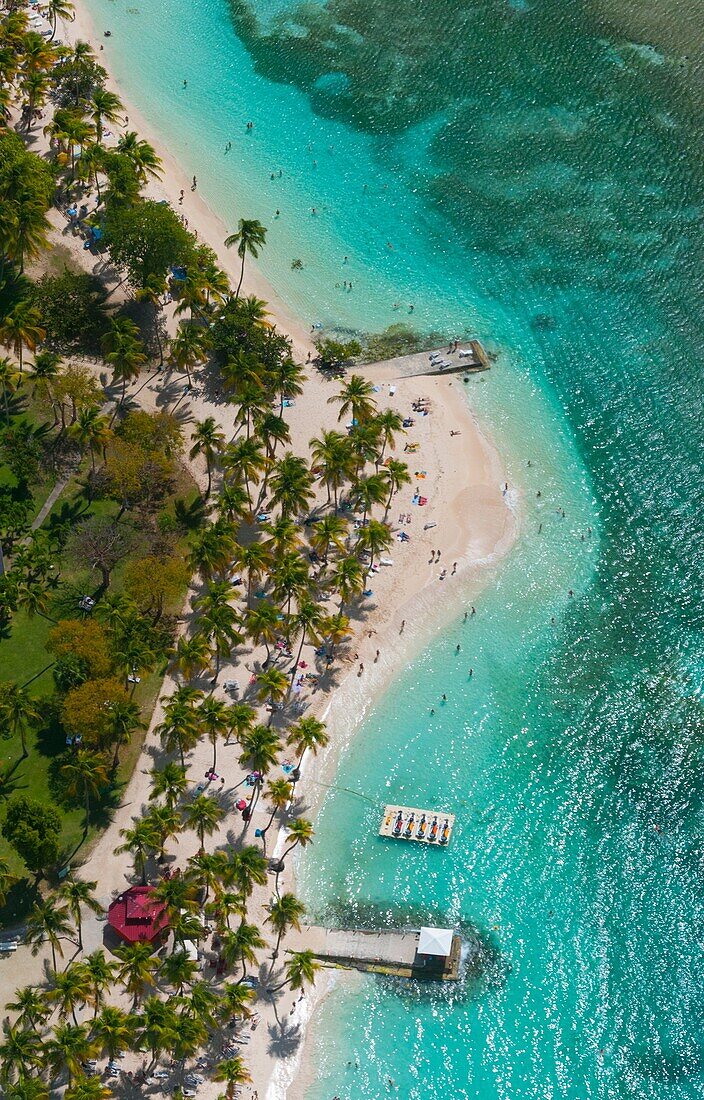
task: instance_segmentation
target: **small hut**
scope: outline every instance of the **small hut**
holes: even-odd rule
[[[169,923],[165,905],[155,895],[155,887],[148,886],[134,886],[120,894],[111,904],[108,910],[108,922],[123,940],[129,943],[146,942],[153,942],[167,929]]]
[[[417,975],[422,976],[417,972],[422,971],[429,977],[457,978],[460,952],[460,937],[450,929],[430,927],[422,927],[419,932],[414,969]]]

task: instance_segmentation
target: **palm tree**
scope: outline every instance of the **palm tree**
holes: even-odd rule
[[[83,949],[82,932],[81,907],[84,906],[96,915],[101,915],[104,911],[102,906],[95,897],[95,891],[97,887],[97,881],[86,881],[69,876],[63,882],[60,888],[59,894],[66,903],[76,927],[79,950]]]
[[[204,839],[206,835],[210,836],[216,831],[224,815],[224,809],[214,798],[205,794],[199,794],[192,801],[184,807],[184,821],[187,827],[195,831],[199,839],[200,849],[204,851]]]
[[[372,417],[376,408],[376,403],[373,397],[374,388],[372,383],[361,376],[352,374],[339,394],[333,395],[328,399],[328,403],[340,403],[340,408],[337,420],[341,420],[350,412],[353,420],[360,424]]]
[[[5,682],[0,685],[0,722],[13,738],[19,735],[22,746],[22,759],[30,755],[26,745],[26,734],[41,721],[41,716],[31,695],[20,684]]]
[[[76,174],[78,179],[89,183],[95,182],[97,197],[97,205],[103,203],[100,188],[100,174],[106,172],[109,161],[105,149],[97,141],[83,146],[76,165]]]
[[[90,1037],[88,1025],[57,1023],[52,1036],[45,1044],[46,1060],[53,1079],[67,1073],[68,1085],[70,1089],[75,1078],[83,1074],[83,1063],[89,1059],[94,1050],[94,1044]]]
[[[403,418],[401,414],[395,410],[388,408],[377,415],[376,420],[377,425],[380,430],[383,445],[377,461],[377,466],[383,462],[385,452],[387,447],[394,447],[396,434],[403,431]]]
[[[340,612],[326,617],[321,623],[319,631],[320,635],[325,641],[328,647],[328,655],[331,660],[334,656],[334,649],[339,644],[348,636],[349,632],[350,622],[349,617]]]
[[[241,386],[236,397],[236,410],[234,420],[237,427],[245,426],[247,440],[251,435],[252,426],[265,416],[268,405],[267,394],[259,380],[255,383],[246,383]]]
[[[268,536],[265,544],[273,559],[277,560],[287,553],[300,549],[302,542],[301,528],[292,518],[280,514],[274,521],[262,525]]]
[[[231,247],[237,244],[237,253],[241,260],[241,272],[234,300],[238,299],[244,276],[245,262],[247,253],[256,259],[265,242],[267,230],[258,220],[239,219],[238,231],[230,235],[225,240],[225,247]]]
[[[186,985],[190,984],[198,972],[198,962],[191,959],[185,950],[179,950],[172,953],[162,960],[158,970],[159,978],[169,986],[173,987],[176,995],[180,997]]]
[[[37,345],[45,339],[46,331],[41,324],[41,319],[38,309],[28,300],[21,300],[14,307],[0,322],[0,344],[11,347],[18,361],[20,374],[23,370],[23,354],[25,347],[33,353],[36,349]],[[24,266],[20,264],[21,272]]]
[[[182,674],[187,679],[191,679],[205,670],[210,664],[212,653],[209,638],[203,633],[199,632],[189,638],[183,634],[179,639],[174,653],[172,663]],[[184,743],[179,743],[179,750],[183,759],[183,751],[190,751]],[[189,746],[194,747],[195,742]],[[179,716],[183,717],[183,711]]]
[[[378,473],[369,477],[359,479],[352,488],[350,496],[356,508],[363,507],[363,524],[366,523],[368,513],[374,505],[383,503],[386,499],[386,482],[383,476]]]
[[[0,359],[0,386],[2,390],[3,401],[5,412],[6,423],[9,425],[10,419],[10,415],[8,399],[8,395],[14,395],[22,383],[22,375],[14,363],[7,356]]]
[[[4,1093],[5,1100],[49,1100],[49,1092],[48,1087],[44,1081],[38,1077],[29,1077],[21,1074],[16,1082],[7,1086]]]
[[[293,784],[289,781],[282,778],[268,781],[267,789],[265,796],[272,808],[270,816],[266,826],[259,831],[259,835],[262,840],[262,845],[266,845],[265,837],[274,820],[276,813],[285,809],[291,800],[293,795]]]
[[[57,27],[57,21],[59,18],[66,21],[73,17],[74,7],[68,0],[45,0],[43,10],[50,20],[52,29],[50,41],[54,39]]]
[[[283,516],[307,511],[314,496],[312,488],[312,478],[305,459],[288,452],[276,465],[269,482],[270,500],[273,507],[279,506]]]
[[[202,453],[206,461],[208,481],[205,497],[206,501],[210,497],[212,474],[212,465],[216,460],[223,448],[225,441],[224,434],[219,428],[213,416],[209,416],[203,422],[198,422],[191,436],[192,446],[189,452],[189,457],[193,459]]]
[[[233,471],[237,479],[241,478],[244,482],[248,497],[252,498],[251,482],[258,483],[260,476],[267,464],[260,440],[253,439],[242,439],[228,445],[222,457],[223,464],[228,470]]]
[[[276,563],[272,572],[273,590],[274,597],[278,600],[286,601],[285,612],[289,615],[293,598],[300,600],[307,590],[309,581],[309,565],[298,553],[292,552],[283,555]]]
[[[117,150],[130,160],[141,182],[146,183],[149,177],[158,178],[162,175],[161,162],[154,149],[147,141],[139,138],[136,132],[130,131],[122,135],[117,144]]]
[[[225,484],[221,489],[217,504],[220,514],[230,522],[241,519],[251,517],[251,502],[245,487],[239,484]]]
[[[229,876],[232,883],[246,899],[251,895],[255,885],[264,886],[267,881],[268,864],[261,851],[255,845],[247,845],[237,851],[232,853]]]
[[[169,353],[169,359],[179,371],[186,373],[189,387],[192,383],[191,372],[199,365],[206,361],[211,341],[208,331],[199,325],[181,323],[174,338],[171,343]]]
[[[57,1004],[59,1011],[59,1018],[64,1020],[69,1013],[77,1025],[76,1008],[85,1006],[90,1000],[92,995],[92,987],[85,968],[82,963],[70,963],[62,973],[54,972],[51,976],[51,986],[47,995],[49,1000]]]
[[[95,1018],[92,1025],[92,1034],[101,1052],[107,1055],[110,1060],[117,1058],[121,1053],[134,1047],[134,1036],[136,1024],[134,1017],[120,1008],[112,1005],[105,1005]]]
[[[189,566],[207,581],[217,574],[226,575],[237,552],[237,546],[232,529],[221,519],[214,523],[206,525],[200,529],[192,539],[191,550],[188,559]]]
[[[7,1017],[3,1023],[3,1041],[0,1045],[0,1080],[5,1085],[38,1071],[43,1064],[44,1048],[39,1036],[35,1030],[24,1028],[17,1023],[12,1025]]]
[[[217,761],[217,747],[218,741],[226,736],[229,726],[229,709],[226,703],[209,695],[200,705],[198,709],[199,722],[213,748],[212,771],[215,772]]]
[[[266,413],[258,423],[258,431],[261,437],[265,440],[267,456],[270,460],[274,459],[277,447],[281,445],[289,445],[291,441],[291,434],[287,423],[283,418],[273,413]]]
[[[253,542],[245,546],[239,546],[235,548],[234,560],[236,564],[247,570],[247,609],[251,607],[253,584],[272,567],[272,556],[268,547],[263,542]]]
[[[95,474],[95,457],[96,451],[101,451],[105,459],[105,449],[112,434],[108,418],[102,415],[98,406],[80,408],[76,421],[69,427],[69,433],[78,443],[83,448],[87,446],[90,451],[92,470]]]
[[[241,743],[242,737],[251,730],[256,716],[256,710],[246,702],[238,702],[231,705],[228,712],[228,730],[225,742],[227,746],[232,738]]]
[[[152,784],[149,796],[150,801],[155,800],[163,796],[167,805],[172,807],[176,805],[186,792],[188,785],[187,775],[184,769],[174,762],[169,762],[162,766],[155,766],[150,773]]]
[[[57,952],[63,958],[62,940],[71,936],[70,912],[68,906],[64,903],[58,903],[52,898],[36,903],[27,920],[25,935],[25,943],[31,945],[32,955],[37,955],[44,943],[48,942],[51,948],[53,969],[57,970]]]
[[[165,860],[165,848],[167,841],[172,837],[179,835],[181,824],[181,820],[176,808],[167,804],[152,807],[144,816],[142,820],[147,821],[158,842],[159,861]]]
[[[155,986],[155,973],[158,961],[154,956],[152,944],[139,942],[117,946],[115,952],[121,963],[118,975],[118,981],[133,998],[133,1006],[137,1005],[147,989]]]
[[[294,662],[294,666],[289,686],[289,694],[293,685],[295,672],[299,664],[303,647],[307,639],[313,642],[317,641],[318,630],[323,617],[323,613],[320,605],[310,598],[304,598],[299,601],[297,613],[290,617],[289,624],[295,634],[300,632],[300,640],[298,652]]]
[[[242,750],[239,760],[240,764],[247,767],[253,772],[258,773],[246,813],[246,822],[250,820],[260,791],[262,779],[276,763],[281,749],[281,743],[277,734],[269,727],[262,725],[256,725],[239,740]]]
[[[133,381],[139,376],[140,370],[147,358],[137,325],[128,318],[118,318],[111,319],[111,327],[102,339],[101,348],[104,358],[113,368],[114,381],[122,381],[120,405],[124,404],[127,383]]]
[[[168,1050],[172,1050],[177,1040],[178,1028],[178,1021],[175,1010],[171,1003],[162,1001],[156,996],[150,996],[143,1005],[140,1021],[140,1045],[148,1048],[151,1054],[151,1061],[148,1067],[148,1072],[155,1066],[160,1054]]]
[[[333,585],[340,597],[340,613],[344,606],[364,590],[365,576],[362,567],[358,560],[352,557],[344,557],[338,563],[331,579]]]
[[[332,514],[328,514],[314,524],[311,536],[311,545],[325,562],[328,556],[330,545],[332,545],[341,552],[344,550],[348,527],[347,521],[342,517]]]
[[[212,650],[215,655],[215,666],[212,684],[217,682],[222,658],[229,656],[234,646],[243,641],[243,636],[238,629],[239,625],[239,617],[233,607],[228,604],[222,604],[206,611],[202,614],[199,625],[200,631],[207,637]]]
[[[123,843],[114,849],[114,854],[130,853],[134,860],[135,869],[140,875],[142,885],[146,885],[146,863],[149,856],[159,850],[159,839],[154,829],[153,824],[147,817],[136,823],[132,828],[121,829],[120,834],[124,839]]]
[[[163,721],[156,728],[155,732],[159,735],[163,747],[169,752],[179,751],[182,771],[185,771],[185,753],[190,752],[198,742],[199,728],[196,705],[202,697],[203,693],[187,687],[185,691],[179,690],[170,697],[163,699]],[[186,654],[184,650],[178,660],[185,660]],[[193,660],[193,655],[189,654],[189,659]]]
[[[213,1080],[227,1082],[226,1095],[227,1100],[234,1100],[236,1086],[250,1083],[252,1079],[240,1056],[236,1055],[220,1062],[213,1073]]]
[[[385,519],[388,514],[391,504],[394,495],[398,492],[400,488],[411,483],[411,477],[408,471],[408,466],[403,462],[390,458],[385,465],[383,476],[385,477],[388,489],[388,497],[385,510]]]
[[[270,667],[257,674],[257,696],[260,702],[268,701],[271,707],[272,715],[277,703],[284,699],[291,681],[281,670],[274,667]]]
[[[120,114],[125,109],[118,95],[103,87],[98,87],[93,90],[88,106],[96,131],[96,141],[100,146],[102,142],[103,128],[103,122],[107,121],[111,123],[117,122]]]
[[[369,570],[373,566],[375,557],[389,548],[392,540],[392,534],[388,525],[380,521],[371,519],[366,526],[361,528],[358,534],[356,547],[358,551],[365,551],[370,555]]]
[[[50,1011],[47,1006],[45,992],[32,985],[28,985],[15,990],[15,1000],[6,1004],[6,1010],[17,1015],[16,1023],[25,1029],[29,1028],[37,1032],[50,1015]]]
[[[308,716],[300,719],[290,730],[286,742],[294,747],[299,756],[296,768],[293,773],[294,783],[298,779],[302,762],[306,752],[310,751],[314,757],[317,756],[318,750],[325,747],[330,742],[324,723],[313,716]]]
[[[247,976],[247,965],[255,965],[257,961],[256,952],[263,949],[266,945],[256,925],[250,924],[243,921],[235,931],[225,933],[222,937],[221,955],[228,966],[241,965],[242,969],[242,981]]]
[[[234,983],[226,982],[221,989],[219,1012],[220,1017],[226,1024],[237,1018],[247,1018],[251,1016],[251,1005],[256,995],[254,990],[249,987],[238,982]]]
[[[266,651],[264,667],[268,665],[271,655],[270,647],[275,643],[280,628],[279,613],[274,604],[262,599],[257,606],[248,610],[245,619],[245,630],[255,645],[264,644]]]
[[[137,729],[145,727],[141,719],[141,711],[139,705],[131,700],[113,701],[106,716],[104,731],[107,743],[114,745],[114,753],[110,768],[111,774],[115,773],[119,765],[119,751],[122,746],[129,744],[132,732]]]
[[[265,919],[265,923],[270,923],[277,936],[267,980],[270,980],[277,959],[282,938],[290,928],[301,931],[301,920],[305,912],[305,906],[292,892],[287,892],[271,900],[268,915]]]
[[[48,398],[54,414],[54,425],[58,420],[56,405],[56,400],[53,393],[52,384],[59,376],[61,372],[61,360],[58,354],[47,350],[36,352],[30,376],[33,384],[33,394],[36,395],[38,390],[42,391]]]
[[[64,1100],[110,1100],[113,1094],[109,1086],[100,1081],[99,1077],[93,1076],[76,1079],[71,1087],[66,1089],[64,1093]]]
[[[287,985],[293,990],[303,989],[306,984],[314,984],[316,974],[320,969],[320,964],[312,950],[308,949],[296,952],[292,952],[285,964],[286,979],[279,985],[269,991],[275,992]]]
[[[279,416],[283,415],[284,401],[293,399],[303,393],[303,383],[306,379],[303,369],[300,365],[296,364],[290,358],[286,357],[278,361],[271,372],[271,380],[279,395]]]
[[[354,476],[355,480],[359,477],[365,463],[372,461],[378,463],[381,441],[381,430],[377,418],[372,418],[359,424],[355,424],[351,429],[349,435],[350,448],[355,460],[355,469]]]
[[[92,999],[94,1006],[94,1017],[97,1017],[98,1010],[102,1003],[106,992],[110,991],[114,988],[117,965],[107,959],[102,949],[96,949],[85,958],[84,964],[92,992]]]
[[[97,799],[109,784],[109,778],[106,763],[102,754],[88,750],[80,750],[59,769],[66,782],[66,789],[70,797],[82,796],[84,805],[85,816],[84,821],[84,837],[87,833],[89,828],[91,799]]]
[[[279,875],[284,868],[286,857],[297,847],[305,848],[312,841],[314,834],[314,830],[311,822],[303,817],[299,817],[294,820],[289,827],[288,837],[286,838],[289,843],[283,852],[277,863],[276,869],[277,881]]]
[[[314,472],[326,486],[328,505],[333,498],[336,512],[338,507],[338,496],[340,488],[352,474],[354,467],[353,457],[349,437],[337,431],[324,431],[321,436],[311,440],[310,445]]]

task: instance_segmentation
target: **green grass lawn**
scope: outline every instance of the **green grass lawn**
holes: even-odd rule
[[[57,721],[51,721],[27,738],[29,756],[22,761],[20,738],[0,739],[0,774],[6,778],[0,784],[0,818],[3,803],[14,794],[23,794],[57,806],[62,818],[61,846],[63,861],[81,862],[98,834],[107,824],[140,755],[145,731],[136,731],[130,744],[121,748],[119,769],[100,806],[96,808],[86,832],[83,806],[68,807],[62,802],[57,804],[53,793],[60,756],[66,751],[65,734]],[[53,657],[45,647],[55,619],[79,617],[78,600],[82,594],[96,594],[101,576],[86,563],[76,561],[65,551],[59,564],[61,583],[53,595],[46,617],[17,612],[0,642],[0,680],[23,684],[40,702],[50,700],[55,691],[52,671]],[[85,464],[74,476],[44,522],[44,526],[69,521],[72,526],[92,516],[117,516],[119,505],[113,500],[86,501],[83,483]],[[36,898],[36,888],[18,857],[0,835],[0,855],[8,859],[12,872],[22,876],[20,883],[11,890],[6,906],[0,910],[0,927],[20,920]],[[148,725],[161,685],[160,669],[143,678],[135,692],[135,699],[141,705],[144,724]],[[109,593],[121,592],[125,568],[130,560],[150,551],[149,535],[145,530],[145,539],[136,538],[133,550],[114,568]],[[198,493],[189,473],[184,470],[163,508],[170,508],[178,495],[194,500]],[[169,612],[179,612],[185,595],[184,591]],[[187,540],[184,534],[179,540],[177,551],[185,552]]]

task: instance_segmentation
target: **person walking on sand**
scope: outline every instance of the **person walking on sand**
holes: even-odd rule
[[[197,187],[197,179],[195,175],[193,177],[192,187],[192,191],[195,191]]]
[[[401,623],[400,632],[398,633],[402,634],[404,631],[406,623],[406,619],[403,619]]]
[[[457,562],[454,562],[453,565],[452,571],[452,575],[455,575],[457,570]]]

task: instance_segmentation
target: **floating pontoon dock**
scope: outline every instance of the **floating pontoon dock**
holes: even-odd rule
[[[455,815],[440,811],[395,805],[386,805],[379,831],[380,836],[394,839],[414,841],[441,846],[446,846],[449,842],[455,822]]]

